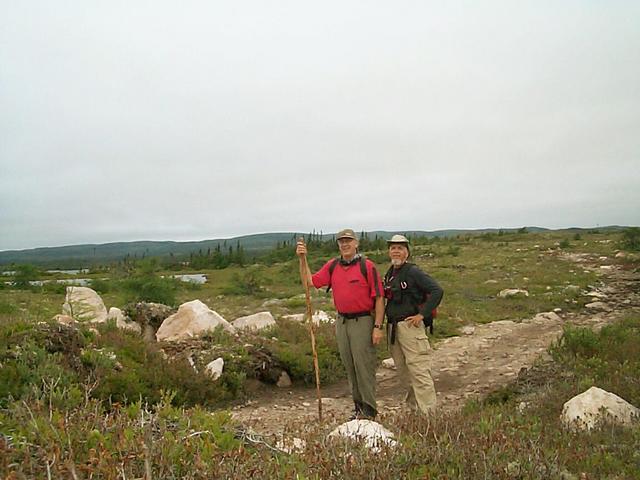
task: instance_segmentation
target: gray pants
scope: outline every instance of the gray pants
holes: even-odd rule
[[[367,404],[377,412],[377,407],[375,391],[376,381],[375,377],[377,360],[375,348],[372,342],[372,335],[374,320],[372,316],[366,316],[355,319],[346,319],[339,316],[336,320],[336,338],[341,359],[346,370],[352,396],[355,404]]]

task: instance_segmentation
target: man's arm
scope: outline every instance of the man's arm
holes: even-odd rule
[[[375,311],[374,326],[372,334],[372,341],[373,345],[377,345],[382,339],[384,335],[382,327],[384,318],[384,312],[385,306],[384,301],[384,297],[380,296],[375,298]]]

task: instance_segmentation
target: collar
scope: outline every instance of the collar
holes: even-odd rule
[[[340,257],[339,261],[342,266],[348,266],[352,265],[356,263],[360,260],[361,256],[358,252],[351,260],[346,260],[341,257]]]

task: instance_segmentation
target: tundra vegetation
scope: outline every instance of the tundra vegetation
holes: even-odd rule
[[[250,344],[242,344],[219,329],[198,339],[198,345],[225,359],[225,371],[216,383],[184,359],[167,360],[157,344],[144,343],[141,337],[106,323],[95,329],[66,327],[50,321],[64,302],[64,284],[31,285],[28,280],[70,278],[63,274],[46,274],[31,266],[20,266],[0,287],[0,478],[506,478],[640,478],[640,427],[622,428],[604,422],[596,431],[582,432],[562,428],[559,416],[564,402],[594,384],[640,406],[640,315],[631,314],[597,332],[568,327],[546,357],[507,386],[483,398],[469,400],[462,410],[437,414],[430,419],[397,415],[384,418],[385,426],[396,433],[401,449],[385,449],[374,456],[362,446],[344,443],[328,445],[326,435],[335,425],[322,425],[305,436],[306,448],[292,455],[276,451],[268,443],[254,442],[231,417],[226,409],[249,398],[256,374],[250,348],[266,352],[284,366],[295,382],[313,385],[313,368],[306,326],[281,317],[305,311],[292,244],[285,243],[248,264],[236,249],[235,260],[221,261],[222,252],[194,253],[191,262],[180,269],[157,258],[130,259],[83,274],[108,305],[121,307],[139,300],[160,302],[173,306],[198,298],[228,319],[270,309],[278,325],[251,335]],[[412,258],[443,285],[446,295],[435,325],[435,341],[457,334],[462,326],[507,319],[518,320],[559,307],[566,312],[579,312],[588,300],[579,293],[599,281],[596,273],[559,258],[561,252],[587,253],[607,257],[629,269],[639,269],[640,263],[633,255],[613,259],[617,249],[637,250],[637,230],[529,233],[524,229],[517,232],[413,239]],[[316,333],[323,385],[344,378],[330,324],[321,324]],[[310,237],[310,264],[317,268],[336,250],[333,243]],[[385,241],[365,238],[361,246],[383,273],[386,265]],[[178,282],[172,274],[204,272],[209,281],[202,285]],[[333,312],[329,293],[313,292],[314,308]],[[506,288],[525,288],[530,295],[499,299],[497,293]],[[379,348],[380,357],[388,356],[384,346]]]

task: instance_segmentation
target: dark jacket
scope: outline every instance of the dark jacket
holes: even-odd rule
[[[437,282],[414,264],[406,263],[398,269],[390,269],[385,276],[384,288],[387,299],[386,311],[387,319],[391,322],[401,321],[420,312],[427,320],[431,319],[432,312],[441,302],[443,295],[443,290]],[[429,295],[425,303],[425,294]]]

